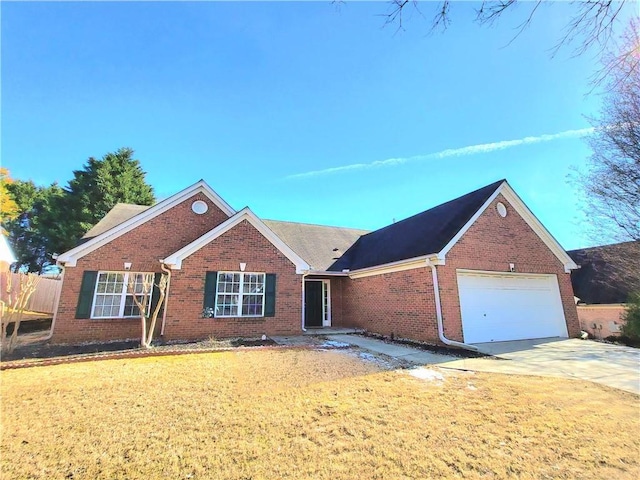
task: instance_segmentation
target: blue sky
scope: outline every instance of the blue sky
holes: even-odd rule
[[[590,151],[577,131],[590,127],[584,115],[596,115],[602,98],[590,92],[589,78],[598,67],[596,51],[572,59],[570,48],[551,59],[549,51],[559,38],[572,10],[568,4],[543,5],[529,28],[507,47],[528,8],[521,7],[491,29],[473,24],[473,3],[455,3],[451,10],[452,24],[446,32],[427,35],[434,4],[424,3],[421,8],[427,19],[414,15],[406,20],[404,32],[384,25],[385,2],[333,4],[329,2],[65,3],[1,3],[2,79],[2,165],[9,168],[14,178],[33,179],[37,184],[66,183],[90,156],[99,157],[124,145],[133,148],[159,198],[166,197],[202,178],[236,209],[249,205],[260,217],[374,229],[419,212],[504,177],[566,249],[590,245],[576,187],[566,179],[572,168],[583,168]],[[499,150],[494,143],[536,137],[534,141],[514,142]],[[367,166],[339,169],[356,163]]]

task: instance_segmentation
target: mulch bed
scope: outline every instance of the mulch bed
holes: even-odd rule
[[[76,345],[53,345],[46,343],[41,343],[19,346],[10,354],[3,354],[0,365],[0,370],[60,364],[106,359],[131,358],[213,352],[226,351],[238,348],[292,348],[288,346],[281,346],[270,339],[235,339],[223,342],[215,342],[207,341],[184,343],[159,343],[148,349],[140,347],[140,342],[136,340],[101,343],[91,343]]]

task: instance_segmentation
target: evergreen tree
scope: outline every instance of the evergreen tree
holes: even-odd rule
[[[28,267],[29,271],[39,271],[42,266],[53,261],[53,255],[61,253],[75,247],[83,235],[104,216],[118,202],[152,205],[155,201],[152,187],[145,182],[145,173],[142,169],[139,161],[133,158],[134,151],[129,148],[122,148],[113,153],[108,153],[100,159],[90,157],[82,169],[73,172],[73,178],[65,189],[54,183],[47,187],[36,186],[32,181],[17,180],[6,184],[7,197],[14,201],[18,208],[18,218],[4,217],[2,224],[8,233],[10,241],[18,258],[18,267],[23,266]]]

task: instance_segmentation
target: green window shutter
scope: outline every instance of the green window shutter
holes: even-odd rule
[[[204,303],[203,305],[204,309],[210,308],[213,309],[215,308],[215,303],[217,284],[217,271],[207,271],[205,276],[204,293]]]
[[[75,318],[80,319],[87,319],[91,317],[91,310],[98,273],[97,271],[84,271],[77,306]]]
[[[271,317],[275,316],[276,287],[276,274],[266,274],[265,283],[265,302],[264,317]]]
[[[163,273],[154,273],[154,283],[152,287],[152,292],[150,310],[150,315],[152,315],[158,302],[160,295],[160,291],[158,287]],[[164,307],[162,307],[159,313],[159,317],[160,315]]]

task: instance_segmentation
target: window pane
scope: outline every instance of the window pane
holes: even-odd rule
[[[262,293],[264,290],[264,274],[244,274],[243,293]]]
[[[216,316],[238,316],[238,295],[218,294],[216,301]]]
[[[135,316],[139,316],[139,310],[135,304],[131,295],[127,295],[128,285],[125,285],[125,274],[117,272],[100,272],[98,275],[98,280],[94,299],[92,316],[99,318],[115,318],[119,317],[121,308],[124,309],[123,316],[128,317]],[[129,277],[134,281],[133,290],[143,295],[137,295],[141,302],[144,297],[144,284],[146,279],[152,286],[153,278],[153,274],[132,272]],[[151,302],[147,301],[147,314],[148,314]]]
[[[94,304],[95,304],[94,308],[93,317],[117,317],[119,313],[120,301],[120,296],[104,295],[97,295]]]
[[[140,311],[138,307],[134,301],[133,296],[127,295],[126,300],[125,298],[124,316],[140,316]],[[144,295],[139,295],[137,296],[139,303],[143,303],[144,299]],[[147,314],[149,309],[149,305],[147,305]]]
[[[242,315],[258,316],[262,315],[263,301],[263,295],[245,295],[243,298]]]
[[[215,316],[263,316],[264,289],[265,274],[261,273],[225,272],[219,272],[218,279]]]

